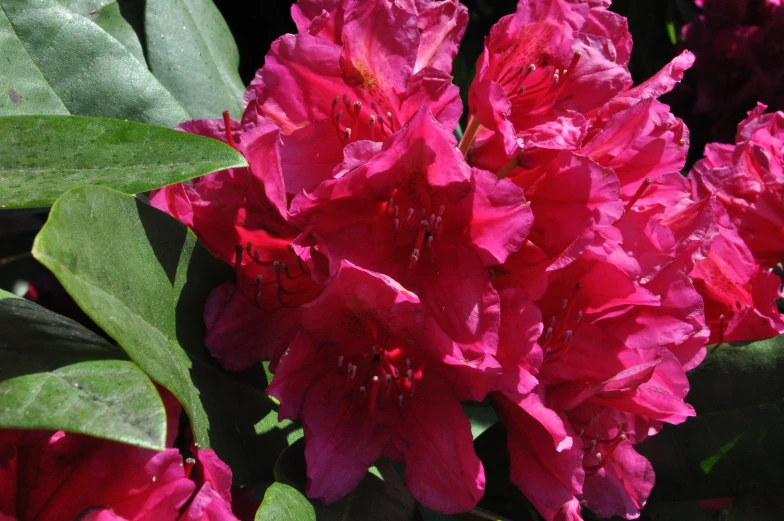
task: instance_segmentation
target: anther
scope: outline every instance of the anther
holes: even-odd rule
[[[352,129],[350,128],[346,128],[346,129],[344,132],[344,140],[346,141],[350,141],[352,132]]]
[[[573,334],[572,330],[567,330],[565,333],[564,342],[567,344],[571,341]]]
[[[409,368],[410,370],[411,364],[411,363],[410,359],[407,358],[405,361],[407,368]]]
[[[406,373],[407,378],[411,383],[413,380],[413,371],[410,369],[408,369]]]
[[[376,345],[372,345],[371,348],[371,353],[375,356],[379,354],[379,350],[377,346]]]
[[[410,208],[407,212],[406,216],[406,220],[408,220],[412,217],[414,213],[414,209],[412,208]]]
[[[339,356],[337,361],[337,365],[339,368],[342,367],[343,362],[344,360],[344,356],[340,355],[342,356]]]
[[[545,342],[549,342],[551,340],[553,333],[553,329],[552,327],[548,327],[548,328],[546,331],[545,338]]]
[[[362,103],[359,101],[355,101],[353,105],[355,114],[361,111]]]
[[[434,236],[429,236],[427,239],[426,243],[428,248],[431,250],[434,244]]]
[[[566,309],[567,306],[569,301],[568,299],[564,298],[563,300],[562,298],[561,309]]]
[[[720,315],[719,336],[718,343],[720,344],[724,342],[724,334],[726,318],[724,314],[723,314],[721,315]]]
[[[342,98],[346,108],[350,108],[351,106],[350,101],[348,97],[347,93],[344,93]]]
[[[404,399],[403,395],[399,395],[399,405],[402,407],[404,400]]]
[[[441,205],[439,208],[438,213],[439,216],[443,216],[445,212],[445,205]]]
[[[441,226],[443,222],[442,218],[440,215],[436,217],[434,227],[436,230],[440,229]]]
[[[362,399],[364,399],[366,395],[366,390],[365,386],[360,386],[359,391]]]
[[[356,365],[352,365],[350,369],[350,371],[349,375],[351,380],[352,380],[355,378],[357,370],[357,366]]]
[[[397,230],[399,226],[400,222],[399,219],[395,218],[393,221],[393,229]]]
[[[385,386],[387,386],[387,387],[391,384],[392,378],[393,377],[389,374],[387,374],[385,378]]]
[[[578,325],[580,324],[583,317],[583,311],[581,310],[580,309],[577,313],[576,317],[576,321]]]
[[[370,139],[373,140],[375,139],[375,125],[376,119],[375,115],[371,115],[370,117],[369,126]]]

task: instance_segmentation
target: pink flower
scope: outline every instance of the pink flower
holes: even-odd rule
[[[333,281],[317,300],[302,307],[302,328],[282,358],[268,392],[281,401],[280,418],[302,419],[305,430],[309,496],[331,503],[351,491],[364,476],[368,467],[383,455],[406,463],[405,481],[415,498],[426,506],[449,514],[473,509],[484,489],[484,475],[481,463],[474,453],[470,425],[460,406],[460,399],[481,400],[493,383],[498,366],[489,353],[477,359],[463,351],[428,318],[418,298],[390,278],[363,269],[344,261]]]
[[[415,16],[419,37],[415,72],[429,65],[449,74],[468,21],[468,9],[456,0],[408,0],[399,4],[412,20]],[[339,45],[343,45],[343,27],[346,20],[370,15],[360,9],[363,4],[356,1],[334,0],[300,0],[291,7],[291,13],[300,33],[306,33]],[[392,6],[392,2],[376,2],[385,12]]]
[[[553,146],[546,137],[555,137],[566,129],[572,142],[578,140],[586,120],[581,114],[591,108],[600,106],[631,85],[631,78],[626,66],[631,48],[631,41],[624,18],[608,11],[601,2],[582,2],[575,0],[537,0],[519,2],[516,12],[501,19],[492,29],[486,40],[485,50],[477,62],[477,72],[469,94],[470,121],[466,129],[465,152],[480,125],[500,138],[507,155],[513,155],[520,146],[528,147],[544,141],[543,146]],[[545,132],[546,138],[537,135],[537,130],[554,126],[552,131]]]
[[[231,470],[209,450],[194,450],[195,463],[185,462],[177,449],[156,452],[81,435],[33,431],[0,430],[0,518],[12,521],[73,521],[86,519],[104,521],[238,521],[231,511]]]
[[[273,43],[264,63],[246,92],[247,108],[243,117],[243,126],[254,126],[264,122],[272,123],[282,130],[280,155],[287,192],[291,194],[314,190],[320,182],[333,178],[335,167],[342,161],[344,148],[353,144],[374,150],[371,142],[381,142],[398,130],[424,105],[428,106],[438,121],[451,131],[456,126],[462,111],[458,88],[453,85],[445,63],[450,63],[465,22],[465,11],[452,1],[430,5],[426,2],[407,2],[347,0],[343,3],[331,2],[304,2],[292,9],[302,30],[307,16],[326,16],[338,25],[340,37],[312,36],[313,27],[297,35],[285,35]],[[425,28],[418,25],[432,17]],[[453,11],[451,16],[441,10]]]
[[[704,299],[707,319],[711,330],[710,343],[759,340],[773,337],[784,332],[784,315],[780,314],[776,306],[776,299],[781,297],[781,278],[756,264],[751,252],[734,228],[725,221],[720,234],[715,241],[707,259],[699,263],[692,274],[697,288]]]
[[[617,224],[601,230],[581,255],[567,266],[548,271],[546,291],[533,293],[545,322],[542,330],[534,312],[514,313],[534,306],[523,297],[502,300],[502,316],[528,316],[528,320],[517,320],[516,331],[509,327],[511,320],[503,320],[497,357],[504,370],[504,378],[492,398],[509,434],[508,443],[512,461],[512,479],[548,520],[575,518],[576,499],[601,516],[619,515],[630,519],[638,515],[653,485],[653,468],[631,447],[659,430],[663,423],[680,423],[695,413],[683,400],[689,388],[683,366],[696,366],[702,358],[707,336],[701,298],[686,275],[698,260],[704,259],[717,230],[710,199],[698,205],[690,204],[665,214],[663,205],[643,204],[645,210],[629,207]],[[533,394],[525,395],[509,385],[507,374],[515,374],[521,364],[540,382]],[[504,296],[517,287],[524,291],[530,279],[515,277],[515,268],[506,264],[494,282]],[[539,346],[521,348],[529,343],[539,333]],[[685,189],[680,198],[689,199]]]
[[[185,122],[180,129],[226,141],[242,151],[250,166],[214,173],[183,184],[169,186],[153,192],[150,199],[153,206],[169,213],[189,226],[209,250],[219,258],[234,266],[237,273],[237,285],[228,283],[216,289],[210,296],[205,307],[206,345],[226,369],[241,370],[263,360],[275,360],[292,339],[297,327],[299,305],[316,297],[321,289],[311,278],[309,264],[313,259],[296,256],[291,243],[300,232],[288,222],[286,191],[280,165],[280,132],[275,126],[265,125],[244,131],[236,124],[230,125],[228,118],[222,122],[206,120]]]
[[[772,267],[784,259],[784,160],[782,154],[784,147],[784,112],[765,114],[766,105],[759,104],[739,126],[735,146],[713,143],[706,147],[705,158],[696,163],[690,175],[693,197],[700,199],[715,194],[724,205],[739,234],[751,251],[757,263],[767,268]]]
[[[479,354],[496,347],[499,320],[498,296],[490,284],[488,268],[503,263],[509,254],[519,249],[531,225],[531,212],[521,190],[508,181],[499,181],[490,173],[470,168],[456,149],[453,136],[436,122],[428,109],[423,107],[400,132],[392,136],[372,159],[336,179],[324,182],[311,194],[299,194],[292,203],[292,217],[308,231],[298,239],[299,251],[305,253],[312,244],[328,256],[332,275],[344,260],[391,277],[421,297],[423,305],[452,339]]]

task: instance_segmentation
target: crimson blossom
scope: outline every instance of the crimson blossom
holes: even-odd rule
[[[655,482],[652,466],[633,447],[668,424],[679,424],[695,413],[684,400],[689,388],[684,372],[700,364],[713,331],[711,304],[704,306],[701,281],[725,246],[734,211],[715,189],[697,197],[681,174],[689,142],[689,130],[658,98],[673,88],[694,60],[686,51],[648,80],[634,87],[627,67],[632,45],[625,18],[609,11],[607,0],[523,0],[490,31],[470,92],[468,126],[459,145],[452,135],[463,107],[449,73],[467,18],[457,0],[302,0],[291,8],[299,33],[278,38],[246,93],[242,120],[188,122],[180,128],[225,140],[243,153],[251,166],[211,175],[154,193],[153,204],[188,224],[212,252],[236,268],[237,280],[213,291],[205,310],[208,349],[230,370],[269,360],[275,375],[267,391],[280,401],[280,417],[304,422],[309,496],[329,503],[347,494],[381,455],[406,463],[405,480],[416,500],[445,514],[471,510],[483,495],[485,472],[473,451],[469,425],[459,402],[491,400],[507,430],[512,479],[548,521],[580,520],[582,505],[602,516],[638,517]],[[750,124],[746,163],[772,157],[762,128],[773,126]]]

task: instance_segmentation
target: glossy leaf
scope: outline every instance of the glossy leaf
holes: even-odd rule
[[[678,426],[668,426],[636,448],[652,462],[657,478],[654,493],[658,499],[684,500],[734,496],[784,483],[784,414],[784,335],[772,339],[751,343],[722,344],[716,348],[699,367],[689,373],[691,391],[686,400],[696,408],[697,416]]]
[[[316,516],[314,508],[306,498],[298,491],[294,488],[285,484],[279,483],[274,483],[266,491],[261,505],[255,517],[256,521],[316,521]]]
[[[131,122],[100,118],[57,116],[0,116],[0,133],[4,138],[0,143],[0,207],[25,207],[48,206],[62,193],[72,187],[88,184],[108,186],[127,193],[137,193],[227,168],[246,164],[241,154],[219,141],[165,128]]]
[[[113,0],[60,0],[60,2],[67,6],[73,11],[89,19],[117,40],[142,64],[146,64],[144,53],[140,40],[134,29],[125,19],[121,11],[120,2]]]
[[[223,111],[229,110],[236,119],[242,114],[241,102],[245,87],[238,73],[239,54],[232,35],[222,16],[211,0],[146,0],[145,17],[145,29],[148,61],[150,69],[161,82],[178,100],[194,119],[218,118]]]
[[[319,521],[365,521],[369,519],[376,521],[413,521],[420,518],[416,503],[406,488],[402,480],[387,460],[382,460],[375,465],[381,478],[370,472],[348,496],[328,505],[314,504]],[[304,453],[305,439],[300,439],[282,452],[279,457],[274,469],[276,481],[291,486],[304,494],[306,485],[306,465]]]
[[[196,440],[202,448],[212,447],[232,468],[236,483],[252,482],[265,471],[254,464],[264,452],[253,426],[269,413],[271,403],[264,394],[265,376],[262,367],[228,374],[209,356],[203,344],[204,328],[202,317],[204,303],[210,291],[228,278],[230,270],[199,244],[194,234],[178,221],[133,197],[106,188],[86,186],[70,190],[59,199],[52,208],[49,220],[37,237],[33,249],[34,256],[50,269],[89,316],[125,349],[128,354],[151,378],[171,391],[183,405],[189,417]]]
[[[166,427],[166,412],[157,391],[149,378],[116,347],[71,319],[56,314],[28,300],[17,298],[7,292],[0,292],[0,428],[66,430],[158,450],[165,449]]]
[[[0,4],[0,53],[3,57],[3,72],[0,76],[0,115],[43,114],[67,114],[97,116],[131,120],[172,127],[189,118],[187,113],[144,65],[138,61],[126,47],[93,22],[53,0],[3,0]]]

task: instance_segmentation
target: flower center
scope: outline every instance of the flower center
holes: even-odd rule
[[[548,326],[540,339],[540,344],[543,350],[545,359],[543,363],[549,363],[558,360],[567,352],[575,332],[582,320],[583,316],[583,310],[578,310],[575,312],[577,296],[581,288],[581,284],[577,282],[570,297],[563,299],[559,310],[549,318],[547,322]],[[557,344],[562,342],[562,346]]]
[[[411,358],[405,358],[404,354],[400,348],[386,349],[377,345],[373,345],[368,349],[364,349],[355,355],[341,355],[337,357],[337,368],[339,372],[345,373],[347,386],[356,388],[359,399],[367,408],[368,414],[372,417],[378,409],[383,410],[396,404],[398,408],[402,408],[403,404],[414,396],[415,382],[422,377],[421,366],[412,363]]]
[[[263,248],[255,249],[253,243],[248,242],[244,250],[240,245],[235,246],[235,269],[241,290],[259,307],[264,311],[271,312],[281,308],[295,308],[310,301],[318,295],[320,288],[311,277],[307,265],[294,251],[292,245],[283,239],[267,238]],[[244,252],[251,261],[244,264]]]
[[[348,94],[344,93],[342,97],[337,95],[332,102],[331,115],[331,120],[339,139],[345,144],[362,139],[369,139],[375,141],[381,141],[394,132],[393,115],[389,111],[382,115],[374,102],[370,103],[370,111],[363,110],[363,103],[359,101],[351,101]]]
[[[403,201],[399,201],[399,191],[395,189],[387,202],[384,210],[386,217],[390,219],[396,236],[396,243],[402,247],[411,247],[408,268],[414,268],[426,251],[432,260],[435,256],[436,247],[442,235],[444,227],[444,216],[446,209],[445,205],[439,205],[437,210],[433,211],[425,207],[420,207],[418,213],[414,206],[409,206],[405,212],[401,212],[401,207],[396,202],[400,202],[407,206]]]

